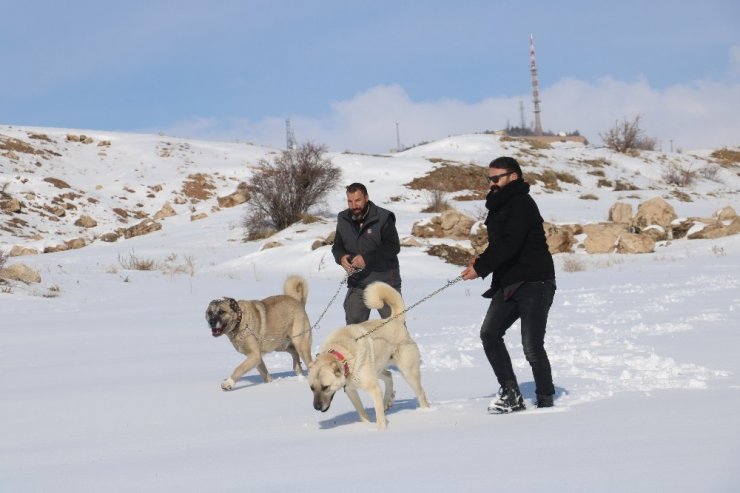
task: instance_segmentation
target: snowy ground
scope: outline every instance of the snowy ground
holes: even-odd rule
[[[265,362],[276,380],[264,385],[255,371],[246,375],[232,392],[222,392],[219,384],[241,360],[226,338],[213,339],[203,316],[208,302],[223,295],[252,300],[280,292],[285,275],[298,272],[310,281],[308,314],[314,322],[340,286],[342,275],[326,247],[311,251],[311,242],[334,228],[331,222],[295,226],[279,235],[286,246],[260,252],[260,244],[239,242],[242,209],[225,210],[195,223],[171,217],[159,233],[110,244],[97,242],[83,249],[21,258],[42,274],[42,285],[19,286],[0,294],[0,490],[11,492],[104,492],[353,491],[525,491],[614,492],[637,491],[734,492],[740,490],[740,358],[740,236],[714,240],[673,241],[651,254],[630,256],[573,254],[556,256],[558,287],[546,337],[557,390],[554,409],[533,410],[533,381],[514,326],[506,337],[529,410],[510,416],[489,416],[484,409],[497,388],[477,335],[487,302],[479,296],[487,284],[478,280],[456,283],[408,313],[407,323],[423,354],[422,382],[433,407],[420,411],[410,389],[395,371],[397,395],[386,432],[378,432],[374,423],[360,423],[346,396],[338,395],[327,413],[315,412],[306,378],[293,375],[287,354],[268,355]],[[381,166],[390,159],[365,157],[378,167],[351,167],[352,156],[338,156],[346,169],[368,183],[373,198],[398,212],[402,237],[419,217],[419,201],[386,202],[418,171]],[[414,303],[462,271],[414,248],[403,248],[401,259],[406,304]],[[572,196],[537,194],[544,215],[565,221],[602,220],[606,203],[585,202]],[[132,253],[162,261],[174,253],[176,262],[194,261],[194,274],[123,270],[118,259]],[[330,307],[313,336],[315,350],[331,330],[343,324],[341,298]],[[709,197],[693,204],[675,204],[681,216],[707,214],[729,203]],[[565,258],[577,259],[585,270],[566,273]],[[327,206],[334,213],[344,206],[340,190]],[[490,148],[468,152],[482,163]],[[370,397],[360,394],[372,417]]]

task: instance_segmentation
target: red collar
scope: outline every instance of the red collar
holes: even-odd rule
[[[339,352],[331,348],[328,352],[334,356],[341,362],[343,363],[344,371],[345,378],[348,378],[350,375],[350,371],[348,363],[345,357]]]

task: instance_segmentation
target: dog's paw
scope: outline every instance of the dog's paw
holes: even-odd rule
[[[230,378],[228,378],[221,383],[221,386],[222,390],[227,391],[232,390],[234,386],[234,381]]]

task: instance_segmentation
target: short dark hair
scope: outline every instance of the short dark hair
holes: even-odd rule
[[[516,172],[519,178],[523,177],[522,171],[520,166],[516,159],[507,156],[503,156],[495,159],[489,163],[489,168],[504,169],[510,172]]]
[[[364,184],[356,182],[351,184],[346,187],[346,192],[349,193],[353,193],[358,191],[362,192],[364,196],[368,196],[368,192],[367,189]]]

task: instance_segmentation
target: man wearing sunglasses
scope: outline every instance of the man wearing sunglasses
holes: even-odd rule
[[[547,318],[556,288],[554,266],[545,237],[542,218],[535,202],[529,193],[530,185],[523,180],[521,166],[513,157],[500,157],[490,162],[488,177],[490,189],[486,199],[488,246],[480,256],[472,259],[462,274],[464,281],[492,274],[491,288],[482,295],[491,299],[480,333],[484,350],[500,386],[497,396],[489,404],[488,411],[494,415],[524,410],[525,406],[504,340],[504,335],[518,318],[521,322],[521,338],[525,356],[532,369],[536,390],[536,407],[553,407],[554,388],[550,363],[544,346]]]

